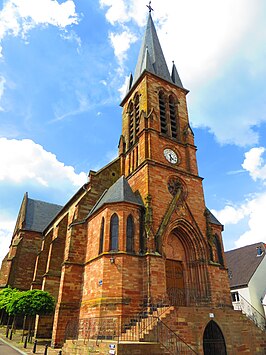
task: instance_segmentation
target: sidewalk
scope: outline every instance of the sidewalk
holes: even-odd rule
[[[22,336],[22,331],[17,329],[15,333],[13,333],[12,340],[9,340],[6,336],[6,327],[1,326],[0,329],[0,341],[0,354],[12,355],[27,354],[33,354],[32,349],[33,351],[33,343],[28,343],[26,349],[24,348],[24,344],[21,340]],[[37,346],[35,355],[36,354],[43,355],[44,353],[46,344],[50,344],[50,340],[48,339],[37,339]],[[48,348],[48,355],[58,355],[60,349],[53,349],[49,347]],[[12,347],[8,349],[8,346]],[[4,350],[2,353],[2,349],[4,349]],[[4,352],[5,351],[10,351],[8,352]],[[17,352],[14,351],[16,350]]]

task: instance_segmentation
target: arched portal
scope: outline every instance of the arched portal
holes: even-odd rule
[[[204,355],[225,355],[227,354],[226,350],[226,346],[223,334],[216,322],[212,321],[210,321],[207,325],[204,332],[203,339],[203,343]]]
[[[166,295],[171,304],[177,306],[185,306],[208,303],[210,298],[208,282],[207,266],[207,248],[195,231],[187,222],[179,221],[177,225],[166,234],[162,246],[165,259],[166,291],[167,295]]]

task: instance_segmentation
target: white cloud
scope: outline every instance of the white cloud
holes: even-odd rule
[[[248,230],[241,234],[235,242],[234,241],[236,247],[240,247],[262,241],[262,242],[266,242],[265,218],[266,202],[266,190],[262,193],[257,195],[238,206],[228,205],[221,210],[220,211],[212,210],[212,212],[218,219],[221,223],[225,225],[225,230],[227,225],[233,224],[237,224],[247,217],[248,225]]]
[[[11,219],[10,217],[6,215],[5,211],[1,210],[0,211],[0,241],[1,245],[0,252],[0,265],[2,260],[6,255],[8,251],[11,239],[15,224],[15,220]]]
[[[234,224],[236,225],[245,219],[247,219],[248,225],[248,230],[241,234],[235,242],[235,246],[239,247],[262,241],[262,242],[266,242],[265,216],[266,204],[266,192],[265,190],[252,196],[242,203],[240,204],[227,204],[221,211],[212,210],[212,212],[222,224],[227,225]],[[266,180],[266,165],[261,155],[266,151],[264,147],[251,148],[246,154],[245,152],[245,158],[242,167],[249,173],[251,178],[255,181],[259,179],[263,182]]]
[[[118,22],[123,23],[129,20],[129,16],[127,12],[127,8],[126,3],[122,0],[100,0],[100,4],[101,8],[108,7],[108,9],[106,13],[106,18],[111,24],[115,24],[115,22]]]
[[[115,34],[116,33],[111,32],[109,36],[112,45],[114,49],[115,56],[116,56],[120,65],[122,65],[124,61],[127,57],[126,53],[130,47],[130,45],[136,41],[137,37],[126,28],[123,32]]]
[[[266,149],[263,147],[256,147],[249,150],[249,151],[245,153],[245,159],[242,165],[243,168],[250,173],[250,175],[255,182],[258,179],[262,180],[262,181],[266,179],[266,164],[262,156]]]
[[[71,0],[67,0],[61,3],[54,0],[7,0],[4,5],[2,10],[0,12],[0,41],[7,35],[18,36],[20,35],[23,39],[30,30],[37,26],[43,26],[52,25],[62,29],[72,24],[78,24],[78,16],[75,10],[75,3]]]
[[[232,205],[226,205],[221,211],[212,210],[212,212],[223,225],[230,224],[236,224],[244,218],[248,213],[248,209],[246,205],[243,205],[239,207],[236,207]]]
[[[60,189],[64,186],[79,187],[87,181],[87,175],[83,172],[77,174],[72,166],[67,166],[63,163],[57,160],[56,156],[50,152],[48,152],[41,146],[28,139],[18,140],[13,139],[9,140],[5,138],[0,138],[0,151],[2,152],[0,156],[0,181],[11,182],[16,184],[29,183],[36,183],[46,188],[56,188]]]

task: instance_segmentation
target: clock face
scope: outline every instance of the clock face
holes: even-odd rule
[[[178,160],[177,154],[172,150],[170,149],[165,149],[164,151],[164,155],[167,160],[168,161],[172,164],[177,164]]]

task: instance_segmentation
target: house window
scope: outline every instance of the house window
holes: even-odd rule
[[[117,214],[113,214],[111,218],[110,225],[110,251],[113,251],[118,250],[118,244],[119,226],[119,220]]]
[[[100,255],[103,251],[104,237],[104,218],[103,216],[101,223],[100,235],[99,248],[99,253]]]
[[[240,301],[239,294],[238,292],[233,292],[231,293],[232,301],[233,302],[239,302]]]
[[[132,216],[133,215],[129,215],[127,219],[126,234],[126,251],[129,252],[133,252],[134,250],[134,220]]]
[[[165,100],[164,95],[162,91],[160,91],[159,94],[159,101],[160,119],[161,133],[166,134],[167,134],[167,126],[166,109]]]

